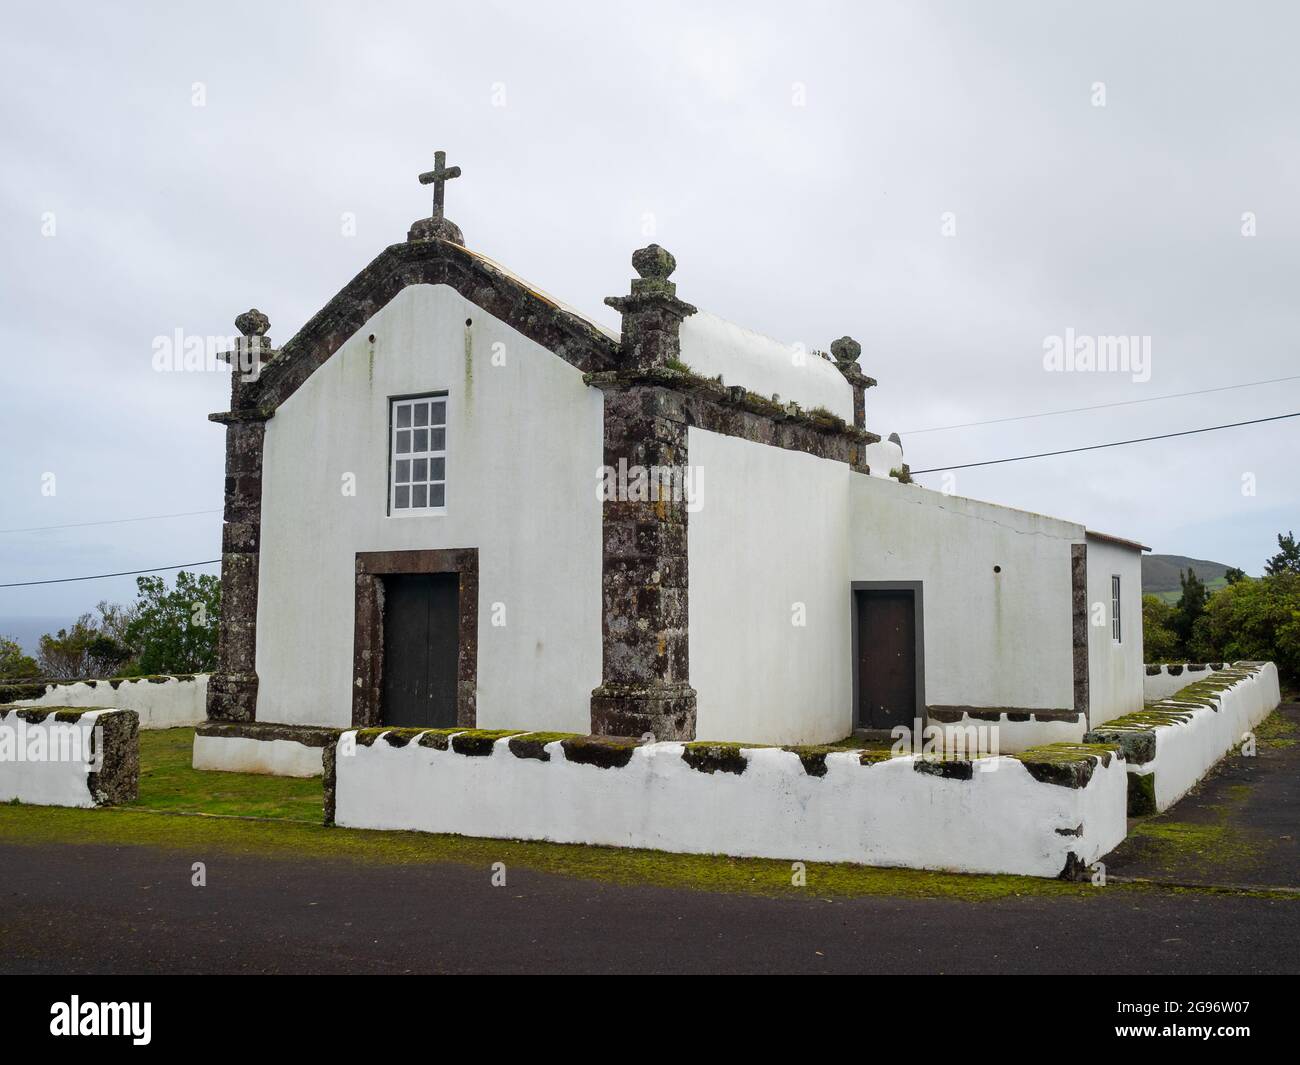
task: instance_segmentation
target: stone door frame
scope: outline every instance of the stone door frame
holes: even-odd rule
[[[354,679],[352,695],[352,725],[363,729],[382,725],[384,585],[385,576],[454,573],[459,577],[459,646],[457,666],[457,727],[475,728],[477,720],[476,698],[478,635],[478,552],[477,548],[357,552],[355,559]]]

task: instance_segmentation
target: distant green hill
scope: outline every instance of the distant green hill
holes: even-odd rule
[[[1144,594],[1153,594],[1167,602],[1176,602],[1181,592],[1180,572],[1192,568],[1211,593],[1227,584],[1225,573],[1229,567],[1225,564],[1175,555],[1151,554],[1142,558],[1142,581]]]

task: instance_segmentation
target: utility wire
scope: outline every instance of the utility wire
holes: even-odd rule
[[[1300,417],[1300,411],[1291,413],[1208,427],[1073,448],[942,467],[935,467],[912,471],[913,475],[958,470],[1096,450],[1186,436],[1283,420]],[[208,561],[138,570],[86,576],[0,584],[0,588],[18,587],[55,584],[177,570],[220,563],[221,558]],[[144,518],[124,520],[149,520]]]
[[[219,563],[221,559],[199,562],[131,571],[76,577],[0,584],[0,588],[4,588],[74,582],[109,578],[114,577],[178,570]]]
[[[1181,398],[1276,383],[1300,380],[1300,374],[1277,378],[1177,393],[1044,412],[904,431],[900,435],[911,436],[934,432],[996,424],[1074,413],[1078,413],[1177,398]],[[36,527],[0,529],[0,534],[24,533],[110,525],[222,513],[220,508],[213,509]]]
[[[11,533],[22,533],[119,524],[126,523],[222,513],[221,508],[213,509],[115,519],[36,527],[5,529],[0,530],[0,534]]]
[[[1191,435],[1300,417],[1300,411],[1292,413],[1215,426],[1086,446],[963,464],[946,467],[938,467],[912,471],[914,475],[919,474],[957,470],[1089,451]]]
[[[1229,385],[1178,393],[1167,394],[1066,409],[962,423],[901,432],[900,436],[912,436],[933,432],[1026,420],[1058,415],[1092,411],[1177,398],[1181,398],[1277,383],[1300,380],[1300,374],[1272,379]]]

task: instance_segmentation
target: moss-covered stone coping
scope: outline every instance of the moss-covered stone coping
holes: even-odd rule
[[[562,745],[567,761],[604,768],[623,768],[630,762],[633,751],[647,742],[639,738],[602,735],[577,736],[562,740]]]
[[[114,712],[117,708],[105,707],[27,707],[10,705],[0,705],[0,720],[4,720],[11,714],[30,724],[41,724],[52,716],[57,723],[76,723],[87,713],[103,713]]]
[[[101,678],[42,678],[27,680],[13,680],[0,682],[0,703],[41,698],[52,689],[77,685],[84,685],[92,689],[103,683],[116,690],[124,683],[144,682],[158,684],[173,680],[178,681],[195,681],[197,674],[158,674],[133,677]]]
[[[947,759],[927,757],[922,756],[916,759],[913,764],[914,772],[946,779],[968,781],[973,779],[973,761],[961,759]]]
[[[46,681],[39,682],[9,682],[0,684],[0,703],[10,703],[23,700],[40,698],[44,695],[47,687]]]
[[[1008,756],[1022,763],[1033,778],[1039,782],[1072,788],[1085,788],[1098,765],[1109,766],[1112,758],[1123,755],[1118,745],[1098,742],[1069,743],[1061,742],[1034,747]]]
[[[727,386],[720,377],[704,377],[679,362],[668,366],[592,372],[584,375],[585,383],[597,387],[640,385],[655,385],[683,392],[701,394],[717,404],[780,421],[793,423],[815,431],[845,437],[861,443],[875,443],[880,441],[880,435],[856,427],[822,406],[804,410],[796,404],[785,404],[738,386]]]
[[[1190,723],[1198,709],[1205,708],[1217,713],[1220,707],[1222,693],[1258,674],[1258,665],[1237,664],[1223,667],[1201,680],[1196,681],[1165,698],[1146,703],[1143,709],[1108,721],[1089,731],[1083,741],[1119,745],[1131,767],[1146,765],[1156,757],[1156,729]],[[1151,773],[1143,773],[1144,780],[1137,783],[1130,781],[1130,814],[1137,816],[1148,804],[1154,811],[1154,781]],[[1187,668],[1191,671],[1195,664],[1189,664]],[[1173,674],[1175,667],[1168,667]]]
[[[343,730],[337,728],[253,721],[249,722],[233,722],[208,720],[196,726],[195,732],[198,736],[254,739],[261,741],[287,740],[311,747],[328,747],[333,745]]]
[[[723,772],[738,775],[743,774],[747,766],[747,761],[741,752],[745,749],[758,749],[766,746],[727,742],[693,741],[683,745],[682,758],[692,769],[707,773]]]
[[[490,755],[497,741],[518,734],[519,730],[475,730],[456,732],[451,738],[451,749],[456,753],[468,756],[485,756]]]
[[[793,753],[799,758],[805,773],[810,776],[817,777],[825,776],[827,772],[826,757],[829,753],[844,752],[847,748],[830,745],[788,745],[781,749]]]
[[[569,739],[578,738],[580,734],[557,732],[533,732],[517,734],[511,737],[508,745],[511,752],[515,757],[543,761],[551,761],[551,753],[545,749],[549,744]]]

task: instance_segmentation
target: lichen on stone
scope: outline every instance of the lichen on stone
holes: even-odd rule
[[[458,732],[451,736],[451,748],[455,753],[468,756],[487,756],[491,754],[495,745],[498,740],[518,734],[518,730],[486,730],[472,729]]]
[[[1034,747],[1008,756],[1022,763],[1033,778],[1039,782],[1073,788],[1081,788],[1087,786],[1098,764],[1108,767],[1113,756],[1123,757],[1118,745],[1103,743],[1079,743],[1061,742]]]
[[[639,738],[602,735],[572,736],[562,741],[561,745],[567,761],[577,764],[591,765],[600,768],[622,768],[628,764],[634,750],[646,742]]]
[[[707,773],[723,772],[739,775],[743,774],[748,763],[741,752],[745,749],[751,749],[759,745],[725,742],[693,741],[684,745],[681,758],[693,769]]]
[[[510,737],[508,747],[515,757],[549,762],[551,758],[550,752],[545,749],[549,744],[577,737],[581,734],[554,732],[525,732]]]

